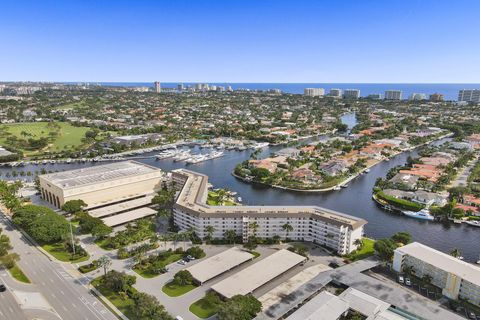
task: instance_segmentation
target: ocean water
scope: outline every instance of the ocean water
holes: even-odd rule
[[[390,83],[386,84],[378,83],[209,83],[210,85],[225,86],[231,85],[233,89],[238,89],[242,88],[246,89],[255,90],[279,89],[286,93],[299,94],[303,94],[305,88],[324,88],[327,94],[331,88],[348,89],[359,89],[362,97],[366,97],[370,94],[382,94],[383,98],[385,90],[401,90],[403,93],[403,99],[407,99],[412,93],[424,93],[427,95],[434,93],[440,93],[444,95],[446,100],[457,100],[459,90],[464,89],[480,89],[480,84],[428,84],[424,83],[418,84],[404,84],[400,83],[396,84]],[[129,87],[146,86],[153,86],[152,82],[100,82],[99,84],[107,86],[125,86]],[[179,83],[167,82],[162,82],[161,85],[164,88],[176,88]],[[195,83],[184,82],[184,86],[194,86]]]

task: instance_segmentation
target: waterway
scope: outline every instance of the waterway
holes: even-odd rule
[[[396,156],[389,161],[382,162],[370,169],[370,173],[362,175],[350,182],[348,188],[336,191],[318,193],[298,192],[277,189],[262,185],[245,183],[235,178],[231,174],[236,164],[250,158],[251,151],[225,151],[225,156],[201,163],[188,165],[184,162],[175,162],[171,159],[159,160],[152,158],[141,159],[137,161],[158,167],[165,171],[180,168],[185,168],[203,173],[209,176],[209,181],[216,187],[226,188],[232,191],[236,191],[242,198],[244,204],[267,205],[317,205],[366,219],[368,223],[365,228],[365,232],[368,237],[377,238],[390,237],[394,232],[404,231],[409,232],[415,240],[448,253],[454,248],[459,248],[466,261],[477,261],[480,253],[480,229],[463,224],[442,223],[418,220],[384,211],[371,199],[373,187],[377,178],[384,177],[387,171],[394,166],[405,164],[408,156],[416,156],[418,152],[414,150]],[[59,171],[100,164],[98,163],[61,164],[31,165],[13,169],[17,171],[39,171],[43,166],[46,170]],[[342,119],[350,128],[356,123],[354,114],[347,114]],[[283,147],[273,146],[264,149],[259,157],[265,157]],[[0,168],[1,178],[5,178],[5,174],[13,168]],[[196,147],[192,152],[201,152]],[[144,156],[153,156],[153,152]],[[444,139],[434,144],[443,143]]]

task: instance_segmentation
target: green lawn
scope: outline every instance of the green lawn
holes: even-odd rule
[[[135,319],[135,315],[132,313],[132,309],[135,305],[133,300],[127,296],[123,297],[117,292],[115,292],[105,287],[101,283],[101,277],[94,279],[91,283],[97,290],[101,292],[103,296],[104,296],[119,310],[129,319]],[[133,287],[132,290],[136,290]]]
[[[13,278],[14,278],[19,281],[25,283],[31,283],[29,279],[28,278],[18,266],[16,263],[12,268],[8,269]]]
[[[177,297],[182,295],[196,288],[197,286],[193,284],[182,285],[178,285],[175,281],[171,281],[162,287],[162,291],[166,294],[171,297]]]
[[[208,318],[212,316],[217,313],[218,309],[218,307],[221,302],[219,299],[214,299],[207,294],[205,297],[195,302],[191,305],[190,304],[189,310],[198,317],[203,319]]]
[[[207,202],[208,205],[217,206],[221,206],[219,205],[226,206],[234,206],[239,205],[233,201],[228,200],[224,201],[223,200],[223,204],[220,204],[218,200],[218,193],[214,191],[208,191],[208,195]]]
[[[361,249],[351,253],[351,254],[347,255],[347,258],[353,261],[359,260],[371,256],[375,253],[374,246],[375,241],[371,239],[367,238],[362,238],[362,242],[363,244]]]
[[[149,272],[148,269],[144,269],[140,268],[136,265],[131,269],[134,271],[139,275],[143,277],[144,278],[153,278],[159,275],[159,274]],[[167,257],[163,262],[164,262],[164,266],[166,266],[179,260],[183,258],[184,254],[180,254],[173,254]]]
[[[82,138],[86,137],[84,133],[90,129],[86,127],[77,127],[73,126],[69,123],[63,122],[54,122],[59,125],[58,136],[53,138],[53,143],[49,144],[44,150],[23,150],[26,156],[39,154],[46,151],[53,152],[59,152],[68,149],[83,145]],[[50,133],[57,131],[50,126],[48,126],[48,122],[25,122],[27,123],[4,124],[0,126],[0,144],[7,145],[6,140],[7,136],[6,132],[20,139],[30,139],[28,138],[38,139],[43,137],[48,138]],[[22,132],[26,133],[29,135],[23,137]]]
[[[74,259],[72,259],[72,255],[68,252],[65,249],[62,243],[57,243],[53,244],[45,244],[41,246],[45,250],[55,258],[63,262],[67,262],[76,263],[86,261],[90,258],[88,254],[85,256]]]

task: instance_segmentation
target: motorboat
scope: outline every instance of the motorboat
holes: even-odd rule
[[[403,214],[409,217],[419,219],[432,221],[436,218],[432,215],[431,215],[427,209],[423,209],[417,212],[411,211],[402,211]]]
[[[475,220],[471,220],[469,221],[465,221],[465,223],[471,226],[478,227],[480,227],[480,221]]]

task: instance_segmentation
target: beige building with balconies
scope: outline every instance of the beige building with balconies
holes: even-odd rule
[[[415,275],[421,278],[428,274],[431,278],[431,283],[436,286],[442,289],[442,294],[448,298],[456,300],[460,298],[465,299],[474,304],[480,305],[480,268],[476,266],[444,253],[419,243],[415,242],[396,249],[394,253],[393,269],[398,272],[402,272],[407,267],[411,267]]]
[[[276,236],[297,240],[313,242],[333,249],[340,254],[347,254],[356,249],[355,240],[361,239],[366,221],[359,218],[323,208],[311,206],[211,206],[206,204],[208,195],[208,177],[202,174],[183,169],[179,169],[172,172],[172,180],[180,190],[178,197],[174,206],[174,222],[183,230],[194,229],[197,235],[202,238],[207,237],[206,226],[214,226],[213,238],[223,238],[226,230],[232,230],[245,241],[252,236],[263,238],[269,238]],[[288,223],[293,229],[288,233],[282,227]]]

